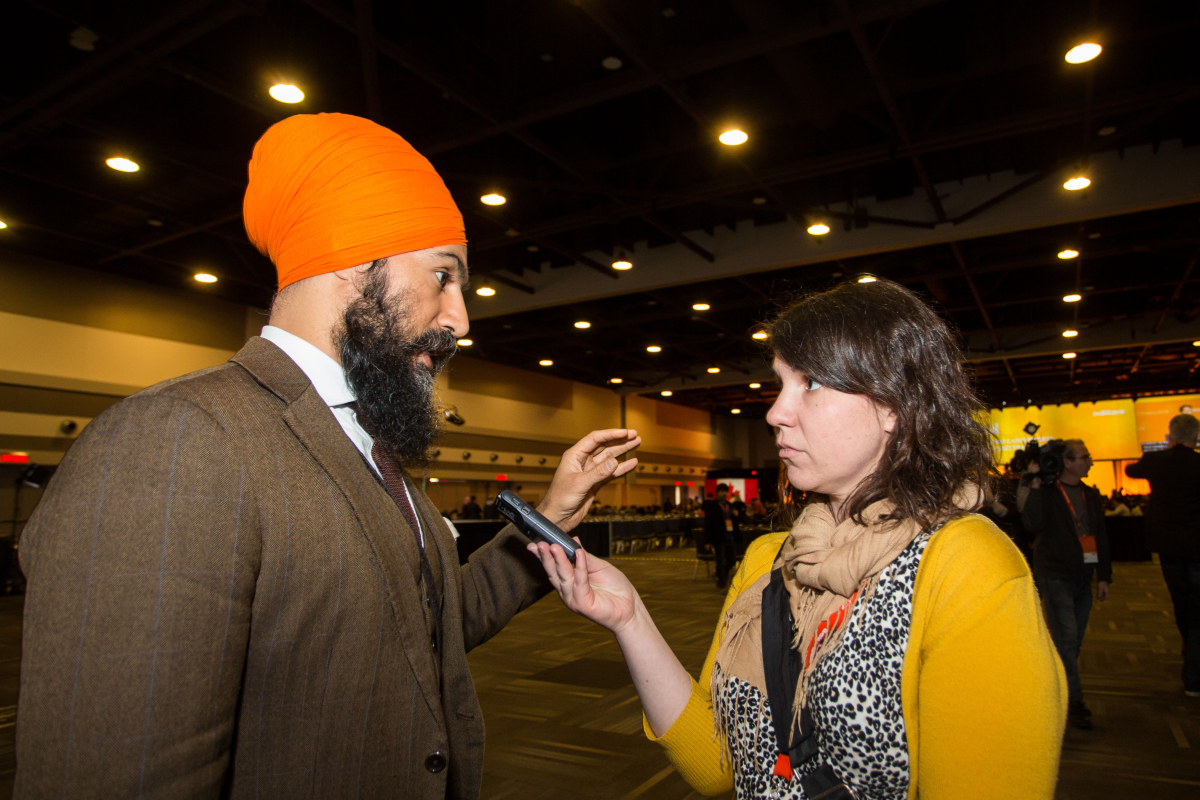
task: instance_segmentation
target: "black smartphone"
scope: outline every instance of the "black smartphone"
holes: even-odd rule
[[[559,544],[573,564],[575,560],[575,555],[578,544],[565,533],[536,510],[522,500],[510,490],[505,490],[499,494],[495,503],[496,511],[511,522],[532,541],[544,541],[549,544]]]

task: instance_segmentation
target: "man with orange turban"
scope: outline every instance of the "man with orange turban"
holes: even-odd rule
[[[423,466],[438,430],[434,379],[468,328],[462,293],[467,280],[467,252],[462,217],[433,167],[396,133],[351,115],[294,116],[270,128],[254,148],[244,209],[249,238],[277,265],[279,286],[268,325],[225,365],[171,380],[133,395],[94,419],[70,450],[24,532],[20,557],[27,579],[14,797],[320,797],[475,798],[480,792],[484,731],[465,655],[547,590],[543,572],[511,525],[460,567],[452,536],[432,504],[404,473]],[[540,510],[568,531],[582,519],[600,485],[637,465],[615,459],[641,442],[633,430],[594,431],[565,453]]]

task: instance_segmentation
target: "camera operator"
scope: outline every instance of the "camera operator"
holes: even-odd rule
[[[1078,439],[1050,443],[1042,448],[1042,457],[1027,466],[1018,491],[1018,503],[1026,529],[1034,535],[1034,577],[1044,604],[1047,625],[1063,663],[1068,681],[1069,696],[1068,721],[1076,728],[1091,729],[1091,713],[1083,702],[1078,669],[1078,659],[1092,604],[1091,582],[1094,574],[1098,575],[1097,597],[1102,602],[1108,599],[1111,571],[1109,546],[1100,496],[1097,490],[1082,483],[1093,463],[1084,441]],[[1061,463],[1061,475],[1054,474]]]

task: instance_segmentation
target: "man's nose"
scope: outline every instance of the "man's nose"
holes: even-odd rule
[[[437,321],[439,326],[449,330],[457,339],[465,336],[469,329],[469,321],[463,298],[459,292],[448,292],[443,294],[442,302]]]

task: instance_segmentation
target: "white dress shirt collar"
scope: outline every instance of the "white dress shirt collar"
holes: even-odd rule
[[[330,407],[342,406],[354,402],[357,397],[346,379],[342,366],[336,361],[311,343],[280,328],[268,325],[263,328],[261,336],[276,345],[287,354],[306,375],[321,398]]]

